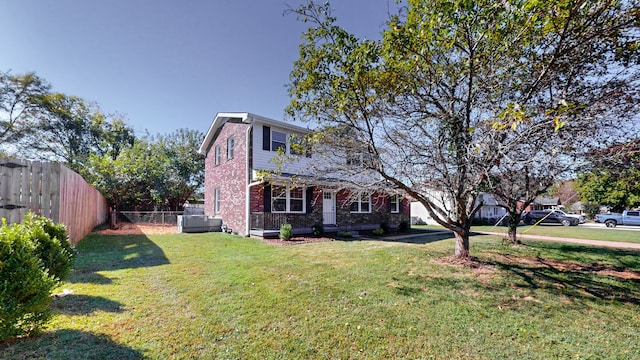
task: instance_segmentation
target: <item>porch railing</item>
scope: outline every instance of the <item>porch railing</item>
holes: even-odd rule
[[[315,223],[313,217],[309,214],[276,213],[251,213],[251,229],[254,230],[258,229],[261,230],[279,230],[283,224],[291,224],[293,228],[311,228]]]

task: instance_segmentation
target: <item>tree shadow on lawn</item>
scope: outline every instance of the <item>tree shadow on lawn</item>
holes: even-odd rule
[[[51,332],[47,332],[40,335],[12,340],[0,344],[0,358],[20,360],[25,359],[110,359],[127,360],[144,358],[142,353],[117,342],[113,340],[107,335],[75,330],[64,329]]]
[[[88,315],[99,310],[107,312],[121,313],[123,304],[100,296],[80,295],[70,294],[63,297],[55,298],[52,304],[52,310],[55,312],[67,315]]]
[[[170,263],[162,249],[145,235],[107,235],[91,234],[79,242],[76,248],[78,253],[74,266],[74,270],[66,281],[73,283],[110,284],[112,280],[96,272],[158,266]]]
[[[640,252],[628,250],[546,243],[533,243],[524,247],[529,252],[539,249],[546,252],[557,250],[563,255],[560,259],[549,256],[542,257],[534,254],[523,254],[495,253],[481,259],[477,259],[478,263],[494,267],[515,276],[519,281],[513,285],[519,288],[528,288],[534,290],[544,290],[555,294],[559,293],[571,299],[594,300],[611,300],[640,306]]]
[[[405,234],[393,234],[389,236],[372,236],[368,235],[352,238],[338,238],[337,241],[378,241],[396,243],[421,244],[426,244],[454,238],[454,236],[452,232],[448,230],[420,230]]]

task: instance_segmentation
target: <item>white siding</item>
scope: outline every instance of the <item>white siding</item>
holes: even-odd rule
[[[255,178],[255,171],[260,170],[276,170],[276,165],[274,161],[272,161],[277,154],[275,151],[271,151],[263,150],[263,134],[264,124],[256,121],[253,125],[253,160],[254,180]],[[292,161],[284,164],[283,165],[280,170],[283,173],[299,174],[303,175],[311,163],[312,159],[303,155],[294,155],[290,156]],[[283,127],[277,127],[270,124],[265,124],[272,130],[294,135],[302,136],[303,134],[293,132]],[[290,150],[290,146],[287,143],[287,154]]]

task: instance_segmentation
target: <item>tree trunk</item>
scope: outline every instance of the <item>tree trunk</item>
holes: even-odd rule
[[[520,219],[520,215],[517,213],[513,213],[513,212],[509,214],[508,235],[508,240],[513,244],[518,244],[520,243],[518,239],[517,238],[517,229]]]
[[[470,259],[469,242],[469,231],[461,231],[463,232],[454,231],[455,239],[456,240],[455,245],[455,252],[454,256],[459,259]]]

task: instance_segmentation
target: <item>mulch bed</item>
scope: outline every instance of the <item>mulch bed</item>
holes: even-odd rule
[[[272,245],[283,246],[298,245],[312,243],[323,242],[334,241],[334,238],[320,237],[295,237],[287,241],[276,238],[266,238],[262,240],[267,243]]]

